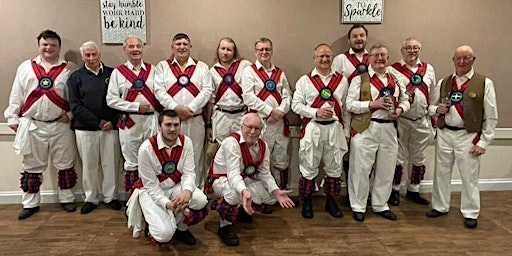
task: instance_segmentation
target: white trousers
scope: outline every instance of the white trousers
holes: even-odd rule
[[[138,169],[138,152],[139,148],[143,141],[147,139],[151,136],[157,133],[157,114],[150,115],[146,115],[130,114],[130,119],[131,117],[136,124],[130,128],[119,129],[119,139],[121,147],[121,151],[125,161],[124,164],[124,169],[129,171],[133,171]]]
[[[473,145],[472,141],[477,134],[475,133],[469,133],[465,130],[453,131],[446,129],[437,129],[436,158],[436,163],[433,183],[432,208],[441,212],[448,212],[450,207],[450,199],[451,193],[450,189],[451,179],[454,164],[456,161],[462,181],[461,200],[460,208],[462,215],[466,218],[478,218],[480,211],[480,199],[478,183],[480,168],[480,157],[474,157],[469,153]]]
[[[369,176],[375,162],[375,167],[373,185],[371,189],[372,196],[371,203],[373,211],[378,212],[389,210],[387,202],[391,192],[394,172],[396,164],[398,149],[397,132],[393,123],[379,123],[371,120],[368,129],[361,133],[351,137],[349,184],[348,183],[350,201],[352,210],[356,212],[365,212],[370,185]]]
[[[207,174],[205,154],[205,147],[204,149],[205,141],[205,132],[204,121],[201,115],[192,118],[181,122],[181,133],[186,135],[191,138],[193,144],[194,152],[194,157],[196,176],[196,186],[201,189],[204,187],[205,181]]]
[[[242,198],[241,194],[234,190],[229,184],[227,177],[220,177],[214,181],[213,186],[214,194],[216,198],[224,198],[228,204],[233,205],[238,205],[242,203]],[[249,178],[245,178],[244,180],[249,191],[251,195],[252,201],[257,204],[263,204],[272,205],[276,203],[277,201],[274,195],[268,192],[268,191],[264,186],[262,181],[257,180],[253,180]]]
[[[235,114],[231,114],[219,111],[220,110],[215,110],[212,116],[212,136],[219,144],[233,132],[240,130],[241,124],[241,117],[246,113],[244,112]]]
[[[180,216],[174,216],[174,214],[170,214],[169,211],[154,201],[148,192],[143,188],[142,188],[139,195],[139,200],[145,220],[148,224],[149,231],[152,237],[157,241],[161,243],[165,243],[171,240],[176,230],[176,224],[179,226],[185,226],[182,222],[184,218],[182,212]],[[195,189],[192,195],[189,205],[189,209],[196,210],[202,210],[208,203],[206,195],[200,189]],[[170,200],[182,192],[181,184],[177,184],[169,190],[170,196]],[[176,219],[180,220],[177,224]],[[170,218],[176,218],[173,220]]]
[[[404,171],[403,179],[407,180],[406,181],[407,190],[414,192],[419,192],[420,184],[411,184],[412,166],[421,166],[425,164],[426,158],[426,149],[433,137],[433,130],[428,117],[424,117],[415,121],[404,118],[399,118],[398,123],[398,128],[399,136],[398,140],[399,144],[398,159],[398,164],[402,165],[407,161],[407,165],[403,167]],[[397,186],[393,186],[393,189],[399,190],[399,185]]]
[[[75,143],[75,136],[73,132],[70,128],[70,124],[58,122],[44,122],[34,120],[33,122],[38,128],[28,133],[31,143],[30,145],[31,153],[27,155],[23,155],[23,170],[29,173],[42,173],[48,168],[48,159],[52,159],[52,166],[57,170],[65,170],[73,167],[75,163],[76,146]],[[22,197],[22,203],[24,208],[32,208],[40,205],[40,192],[36,193],[24,193]],[[62,189],[58,188],[58,199],[60,203],[67,203],[74,202],[75,198],[72,189]]]
[[[100,200],[99,195],[99,189],[101,184],[102,199],[106,204],[117,198],[117,180],[121,153],[120,150],[119,135],[117,130],[103,131],[95,131],[75,130],[76,141],[79,154],[82,160],[82,182],[85,195],[85,201],[98,204]],[[101,170],[102,181],[100,184],[100,168]]]
[[[289,158],[288,151],[289,137],[284,136],[283,132],[284,126],[284,121],[280,119],[277,123],[271,124],[265,121],[266,128],[264,132],[261,137],[267,144],[270,151],[270,167],[272,174],[276,180],[279,185],[280,183],[280,171],[278,170],[283,170],[289,167]]]

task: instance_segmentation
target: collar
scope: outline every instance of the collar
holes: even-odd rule
[[[360,55],[358,54],[351,48],[349,48],[349,54],[354,55]],[[368,52],[365,48],[363,54],[363,55],[368,54]]]
[[[126,65],[130,70],[134,71],[135,66],[129,61],[128,61],[123,65]],[[146,68],[145,62],[143,60],[141,64],[141,69],[142,69],[146,71],[147,71]]]
[[[376,73],[378,77],[382,77],[387,74],[388,74],[388,69],[386,66],[385,73],[383,74],[379,74],[375,72],[371,66],[371,64],[368,69],[368,73],[370,77],[370,78],[374,76]]]
[[[334,75],[335,73],[335,71],[331,68],[329,73],[325,76],[320,74],[315,67],[311,73],[312,78],[313,77],[315,76],[319,76],[323,78],[328,78]]]
[[[418,67],[420,67],[422,64],[421,60],[418,58],[416,62],[411,68]],[[409,67],[408,66],[408,65],[403,59],[403,58],[398,62],[403,66]]]
[[[194,62],[193,58],[189,57],[185,66],[185,68],[187,67],[196,65],[195,60]],[[177,64],[178,66],[180,65],[176,58],[174,56],[173,59],[172,64]]]
[[[94,70],[93,70],[87,66],[88,65],[84,63],[84,67],[87,68],[85,69],[92,73],[96,75],[99,74],[103,73],[103,66],[102,62],[100,62],[100,66],[98,72],[97,72]]]
[[[261,68],[262,68],[267,71],[272,71],[277,68],[271,63],[271,67],[270,69],[266,69],[257,59],[254,64],[255,64],[256,68],[259,70]]]
[[[461,76],[457,76],[455,72],[452,74],[452,78],[460,78],[464,77],[468,79],[471,79],[474,74],[474,71],[473,66],[470,71],[467,73]]]
[[[214,67],[218,67],[222,68],[226,69],[225,68],[220,62],[219,60],[214,66]],[[230,65],[230,66],[239,61],[241,60],[235,59],[234,59]]]
[[[43,62],[41,56],[39,55],[32,60],[35,61],[38,65],[42,65]],[[56,64],[51,67],[56,66],[58,66],[64,63],[66,63],[68,62],[64,59],[59,57],[57,64]]]
[[[175,142],[172,146],[168,146],[163,140],[161,132],[160,131],[157,135],[157,145],[159,150],[166,148],[171,149],[178,146],[182,146],[182,145],[179,134]]]

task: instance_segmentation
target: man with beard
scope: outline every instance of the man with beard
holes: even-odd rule
[[[102,200],[114,210],[121,210],[121,205],[117,196],[117,179],[120,160],[120,151],[119,136],[117,127],[118,111],[108,107],[105,96],[108,88],[109,79],[113,69],[101,63],[101,53],[98,46],[95,42],[89,41],[80,46],[80,50],[84,66],[72,74],[67,83],[71,109],[74,115],[74,125],[78,152],[82,160],[83,177],[82,178],[85,202],[81,209],[81,214],[87,214],[94,210],[100,202],[98,190],[101,186]],[[103,179],[100,184],[100,165]]]
[[[266,129],[263,133],[262,138],[268,144],[271,155],[271,170],[281,189],[287,189],[289,181],[289,158],[288,154],[289,132],[285,116],[290,111],[291,97],[291,93],[288,81],[284,72],[272,63],[273,47],[272,41],[267,38],[259,38],[255,44],[255,55],[257,59],[254,64],[244,69],[242,76],[243,99],[249,110],[257,112],[265,121]]]
[[[367,43],[368,36],[368,32],[363,24],[354,24],[349,30],[347,36],[350,47],[349,50],[336,56],[333,61],[332,65],[332,69],[339,72],[344,76],[348,78],[348,83],[350,84],[353,78],[360,74],[367,72],[369,63],[368,53],[365,48]],[[349,153],[344,155],[343,164],[343,168],[345,172],[345,176],[347,185],[348,187],[349,163]],[[350,205],[349,199],[345,204]]]
[[[394,206],[399,205],[400,199],[399,192],[403,170],[403,166],[405,159],[407,162],[406,170],[407,178],[407,188],[406,199],[421,205],[428,205],[429,201],[419,195],[420,187],[420,183],[423,179],[425,173],[426,149],[433,136],[433,132],[431,120],[429,117],[435,115],[435,107],[430,105],[431,99],[439,95],[439,88],[436,88],[436,84],[434,68],[429,64],[419,59],[423,45],[416,39],[411,37],[404,40],[401,46],[402,59],[391,65],[390,72],[403,82],[406,86],[406,93],[408,94],[411,107],[408,111],[402,114],[398,120],[399,146],[398,162],[395,171],[393,182],[393,188],[388,203]]]
[[[464,225],[468,228],[476,228],[480,209],[480,199],[478,183],[480,168],[480,156],[486,153],[486,149],[495,137],[495,130],[498,120],[498,115],[494,85],[490,79],[474,71],[473,66],[475,59],[473,50],[470,46],[464,45],[457,48],[452,58],[455,70],[453,74],[439,81],[440,93],[440,99],[434,98],[432,104],[437,105],[438,123],[436,146],[436,162],[432,198],[432,210],[427,213],[427,217],[434,218],[448,214],[450,206],[450,184],[453,165],[457,162],[462,182],[461,204],[460,210],[464,218]],[[443,99],[448,99],[446,103]]]
[[[375,44],[370,49],[370,65],[368,73],[361,74],[353,79],[348,91],[347,102],[348,111],[352,112],[351,129],[350,171],[349,178],[349,194],[353,217],[357,221],[364,221],[364,217],[369,189],[369,175],[374,164],[375,166],[374,184],[372,188],[371,205],[373,212],[389,220],[396,220],[396,215],[390,211],[387,202],[392,189],[393,177],[398,151],[397,131],[395,127],[397,118],[410,107],[408,97],[405,93],[405,86],[387,71],[387,65],[389,57],[387,48],[381,44]]]
[[[196,178],[196,186],[200,188],[204,187],[206,175],[204,147],[205,141],[205,123],[203,117],[203,108],[210,99],[213,89],[213,85],[208,66],[203,62],[190,57],[192,44],[189,36],[183,33],[177,33],[172,40],[172,49],[173,53],[170,59],[159,62],[157,66],[156,84],[157,82],[156,96],[161,103],[166,109],[170,109],[177,112],[182,122],[181,131],[192,139],[194,150]]]
[[[143,61],[143,44],[140,38],[133,36],[128,36],[123,43],[123,49],[128,59],[127,62],[116,67],[112,73],[110,80],[106,98],[108,106],[122,112],[120,115],[117,125],[119,129],[119,136],[121,147],[121,151],[125,160],[124,166],[125,172],[125,191],[131,191],[133,185],[138,179],[138,160],[137,153],[142,142],[157,132],[157,114],[163,109],[154,96],[155,88],[154,80],[155,72],[155,67],[151,64]]]
[[[292,110],[303,118],[299,155],[299,168],[301,175],[299,182],[299,193],[303,198],[302,217],[307,218],[313,218],[312,195],[315,191],[316,185],[315,179],[318,175],[318,168],[321,161],[325,164],[323,168],[326,174],[322,181],[324,192],[326,196],[325,210],[332,216],[338,218],[343,216],[335,200],[341,189],[341,167],[342,159],[348,148],[347,143],[350,133],[350,116],[345,107],[345,102],[348,85],[347,78],[331,69],[332,57],[332,50],[328,44],[320,44],[315,49],[313,59],[316,65],[312,72],[303,76],[297,81],[292,103]]]
[[[58,170],[58,199],[65,211],[72,212],[76,210],[74,203],[75,197],[71,189],[76,185],[77,174],[74,168],[76,147],[74,135],[70,127],[72,116],[67,98],[67,89],[66,82],[73,71],[77,68],[75,63],[66,61],[60,56],[61,38],[55,31],[45,30],[38,35],[37,40],[39,51],[39,55],[33,59],[27,60],[20,64],[17,70],[9,100],[9,105],[4,114],[8,125],[16,134],[13,146],[17,154],[23,156],[20,187],[23,191],[22,201],[23,209],[19,214],[18,219],[25,219],[39,211],[41,198],[40,187],[42,183],[43,173],[48,167],[49,155],[51,158],[53,167]]]

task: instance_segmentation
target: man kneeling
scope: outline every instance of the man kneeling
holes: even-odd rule
[[[207,214],[207,197],[195,184],[196,177],[193,146],[190,138],[180,133],[180,119],[177,113],[171,110],[164,110],[158,118],[160,132],[144,141],[139,150],[138,156],[139,172],[143,187],[138,192],[139,202],[148,227],[150,238],[159,244],[168,242],[173,237],[182,242],[189,245],[194,245],[196,241],[195,237],[188,230],[188,226],[199,223]]]
[[[284,208],[292,208],[294,204],[288,195],[291,191],[280,190],[270,172],[269,165],[269,159],[270,153],[266,143],[260,137],[264,125],[262,119],[255,113],[249,113],[241,118],[241,130],[232,134],[223,141],[215,157],[213,165],[210,171],[210,181],[214,179],[212,186],[217,200],[215,209],[219,212],[221,220],[218,235],[226,245],[235,246],[239,245],[239,239],[231,225],[236,219],[240,222],[252,222],[252,215],[254,211],[251,205],[253,201],[257,204],[265,204],[272,205],[278,202]]]

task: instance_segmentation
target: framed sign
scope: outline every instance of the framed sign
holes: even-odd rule
[[[102,42],[106,44],[122,44],[125,38],[129,35],[137,36],[141,39],[143,43],[146,43],[146,31],[147,27],[146,20],[146,15],[145,0],[100,0],[100,10],[102,34]]]
[[[384,7],[384,0],[341,0],[341,23],[383,23]]]

